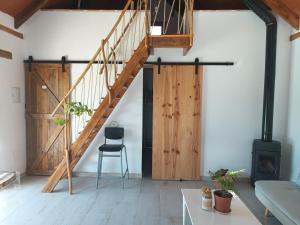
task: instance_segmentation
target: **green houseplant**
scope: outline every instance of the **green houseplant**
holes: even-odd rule
[[[218,189],[213,192],[215,199],[215,209],[220,212],[223,213],[228,213],[231,211],[230,206],[231,206],[231,202],[233,195],[228,191],[233,189],[237,178],[244,170],[230,171],[227,169],[220,169],[219,171],[213,172],[209,171],[209,174],[212,180],[217,184],[218,188]]]
[[[58,125],[63,126],[66,124],[67,120],[67,115],[71,114],[76,116],[80,116],[86,113],[90,116],[92,115],[92,110],[88,108],[88,106],[83,104],[80,102],[72,102],[65,104],[64,110],[65,118],[62,118],[58,117],[54,118],[54,123]]]

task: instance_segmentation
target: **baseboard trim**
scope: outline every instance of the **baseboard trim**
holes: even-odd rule
[[[91,177],[95,178],[97,177],[97,173],[95,172],[74,172],[72,173],[73,177]],[[120,177],[120,173],[102,173],[102,176],[105,177]],[[130,178],[142,179],[142,174],[136,173],[131,173],[129,174]],[[239,181],[237,182],[250,182],[250,177],[240,177],[236,179]],[[202,181],[211,181],[211,178],[208,176],[201,176],[200,179]]]
[[[97,177],[97,173],[95,172],[74,172],[72,173],[73,177],[91,177],[95,178]],[[105,177],[120,177],[120,173],[102,173],[102,176]],[[129,173],[129,177],[135,179],[140,179],[142,178],[142,174],[136,173]]]
[[[237,180],[239,182],[250,182],[250,177],[238,177]],[[203,181],[211,181],[211,178],[208,176],[202,176],[199,178]]]

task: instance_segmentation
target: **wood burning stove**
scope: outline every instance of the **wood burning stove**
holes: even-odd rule
[[[281,143],[277,141],[267,142],[260,140],[255,140],[253,143],[252,161],[252,165],[251,178],[252,185],[254,185],[255,181],[260,180],[277,180],[279,179],[280,169],[281,147]]]
[[[268,180],[279,179],[280,166],[281,144],[278,142],[272,140],[273,132],[273,124],[274,102],[275,83],[276,61],[277,26],[277,21],[275,17],[260,0],[242,0],[261,20],[263,20],[266,26],[266,45],[265,68],[265,76],[264,89],[263,106],[262,129],[262,136],[260,140],[254,140],[253,144],[252,165],[251,181],[253,185],[256,180]]]

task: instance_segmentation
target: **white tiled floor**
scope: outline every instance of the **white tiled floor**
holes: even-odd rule
[[[182,219],[181,188],[199,188],[206,182],[190,182],[186,181],[182,182],[172,181],[153,181],[150,179],[131,179],[126,182],[125,189],[121,188],[121,180],[114,178],[105,178],[101,180],[101,188],[96,191],[95,184],[95,178],[84,177],[74,178],[74,193],[71,197],[67,192],[67,181],[61,181],[54,193],[49,194],[41,193],[41,189],[46,182],[47,178],[43,177],[25,177],[20,185],[12,185],[6,189],[0,190],[0,225],[98,225],[178,225],[182,224]],[[253,188],[247,183],[241,183],[237,185],[237,191],[240,197],[253,212],[264,224],[275,225],[281,225],[274,217],[270,217],[264,222],[264,208],[255,197]]]

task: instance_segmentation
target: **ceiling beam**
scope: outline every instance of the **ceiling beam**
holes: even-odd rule
[[[80,2],[80,9],[95,10],[122,10],[126,4],[127,0],[49,0],[47,4],[42,9],[78,9],[79,4]],[[245,5],[242,0],[195,0],[194,3],[194,9],[197,10],[235,10],[248,9]],[[159,0],[152,0],[152,4],[158,4]],[[171,6],[174,0],[167,0]],[[174,7],[179,7],[176,3]],[[180,2],[184,2],[183,0]]]
[[[299,16],[289,9],[286,5],[287,4],[282,3],[281,0],[263,0],[263,2],[286,21],[293,27],[298,30],[299,28]]]
[[[10,28],[5,26],[0,23],[0,30],[1,30],[10,34],[21,39],[25,38],[24,37],[23,34],[16,31]]]
[[[0,49],[0,57],[3,58],[8,59],[12,59],[12,53],[11,52]]]
[[[300,32],[296,33],[290,36],[290,41],[293,41],[299,38],[300,38]]]
[[[23,10],[18,14],[15,17],[15,28],[18,28],[23,24],[36,12],[40,9],[45,6],[48,0],[35,0],[37,1],[33,1],[33,3]]]

